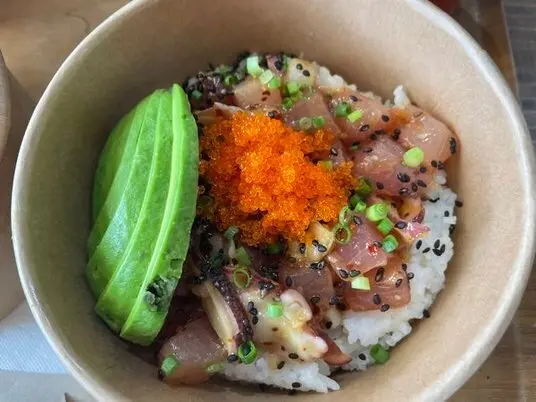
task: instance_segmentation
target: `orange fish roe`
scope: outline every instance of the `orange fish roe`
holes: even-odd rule
[[[202,213],[210,215],[222,231],[234,225],[240,229],[241,239],[249,245],[273,242],[280,236],[286,239],[301,239],[312,221],[335,222],[341,209],[346,204],[350,189],[355,187],[355,180],[351,174],[352,163],[346,163],[332,170],[314,164],[307,155],[314,153],[329,151],[334,141],[333,133],[322,130],[310,134],[292,130],[280,121],[261,114],[236,113],[229,119],[221,119],[205,129],[200,141],[202,153],[210,158],[201,161],[200,172],[211,186],[209,194],[214,198],[210,211]]]

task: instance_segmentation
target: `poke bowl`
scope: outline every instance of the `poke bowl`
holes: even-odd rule
[[[366,400],[434,400],[448,398],[479,367],[501,337],[517,307],[531,269],[533,254],[534,191],[532,154],[524,120],[500,73],[478,45],[444,13],[424,2],[359,1],[254,3],[201,1],[191,5],[164,0],[152,2],[134,1],[108,19],[75,49],[51,82],[30,121],[17,165],[12,212],[15,251],[23,287],[37,322],[70,371],[99,400],[210,400],[216,391],[223,400],[279,399],[283,390],[299,398],[347,398],[359,394]]]

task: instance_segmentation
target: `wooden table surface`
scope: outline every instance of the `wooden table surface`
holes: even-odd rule
[[[54,73],[68,54],[100,21],[127,2],[122,0],[0,0],[0,48],[4,54],[8,66],[19,83],[33,101],[37,101]],[[516,51],[515,58],[519,90],[516,86],[516,74],[513,68],[500,0],[462,0],[463,9],[456,12],[455,17],[482,45],[490,54],[502,71],[511,87],[520,94],[529,124],[536,136],[536,33],[536,0],[504,0],[512,41]],[[500,343],[480,369],[456,394],[452,399],[456,401],[525,401],[536,400],[536,274],[530,281],[519,310]],[[14,153],[17,147],[12,147]]]

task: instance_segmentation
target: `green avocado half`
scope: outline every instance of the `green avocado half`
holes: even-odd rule
[[[100,160],[94,186],[93,211],[96,221],[87,244],[90,257],[85,274],[97,300],[96,311],[111,329],[130,341],[145,345],[150,344],[159,332],[166,317],[170,301],[182,272],[182,267],[188,248],[191,227],[195,216],[199,162],[197,126],[191,113],[188,98],[180,86],[175,85],[169,90],[157,90],[120,122],[110,137]]]

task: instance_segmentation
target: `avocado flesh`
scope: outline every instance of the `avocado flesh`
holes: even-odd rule
[[[164,323],[172,296],[182,273],[182,266],[187,254],[191,229],[196,212],[199,155],[197,125],[191,113],[188,98],[180,86],[174,85],[171,90],[172,101],[170,134],[172,138],[170,179],[168,184],[167,199],[160,229],[150,262],[145,268],[145,276],[131,312],[121,331],[121,337],[135,343],[148,346],[154,340]]]
[[[136,149],[132,158],[130,171],[112,218],[106,228],[101,240],[90,258],[86,271],[86,277],[95,297],[99,298],[120,263],[126,248],[131,240],[140,214],[144,194],[149,178],[150,168],[154,151],[154,135],[156,128],[156,119],[161,97],[165,91],[156,91],[147,98],[147,105],[141,108],[136,108],[136,117],[129,134],[137,142]],[[97,221],[90,235],[88,249],[91,248],[92,235],[97,238],[100,232]],[[99,215],[105,214],[105,206]],[[113,198],[110,190],[108,199]],[[143,133],[151,133],[151,135],[143,135]]]
[[[146,148],[149,176],[145,190],[134,196],[143,198],[139,215],[136,220],[135,228],[121,259],[107,285],[97,302],[96,309],[98,315],[116,332],[120,331],[133,306],[142,284],[157,241],[166,205],[171,169],[171,151],[172,143],[171,120],[171,96],[170,92],[164,92],[161,97],[158,108],[149,111],[146,119],[154,121],[156,125],[154,130],[142,131],[139,142],[147,141],[155,146]]]

